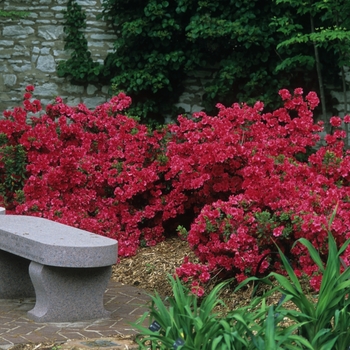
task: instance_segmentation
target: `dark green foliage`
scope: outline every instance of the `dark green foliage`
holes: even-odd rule
[[[277,45],[277,49],[285,48],[289,48],[293,45],[306,44],[310,45],[315,42],[320,47],[332,52],[335,59],[334,63],[339,63],[339,67],[345,64],[349,64],[349,57],[344,53],[348,52],[348,43],[350,31],[350,20],[347,14],[350,9],[350,2],[346,0],[322,1],[310,0],[306,3],[300,0],[275,0],[278,6],[288,6],[287,11],[279,18],[274,20],[279,32],[285,33],[285,39]],[[314,23],[314,32],[310,28],[310,19],[312,16]],[[300,51],[303,45],[300,45],[298,51]],[[310,56],[314,59],[313,55]]]
[[[284,59],[276,68],[276,70],[290,71],[299,67],[303,67],[307,70],[315,68],[317,72],[317,77],[319,88],[319,94],[321,99],[322,113],[324,121],[328,122],[327,109],[329,109],[329,103],[327,107],[327,87],[333,85],[340,88],[339,74],[341,71],[342,86],[344,98],[345,110],[345,114],[347,113],[346,108],[347,103],[346,94],[346,86],[344,66],[349,66],[349,48],[350,22],[347,14],[350,8],[350,2],[346,0],[324,1],[310,0],[306,2],[302,0],[275,0],[277,5],[288,6],[286,12],[278,18],[274,18],[274,24],[279,32],[285,34],[284,40],[278,44],[277,49],[281,54]],[[312,52],[309,48],[313,48]]]
[[[59,62],[57,69],[58,76],[62,77],[67,75],[71,77],[74,82],[81,83],[98,81],[101,68],[100,64],[92,60],[91,53],[88,49],[88,44],[83,32],[80,30],[86,28],[86,16],[80,5],[73,0],[69,0],[67,6],[67,11],[64,11],[65,24],[64,31],[67,35],[65,49],[68,50],[72,50],[70,59]]]
[[[319,91],[318,78],[315,67],[314,47],[311,43],[306,45],[291,45],[287,42],[301,31],[305,36],[310,23],[307,11],[300,13],[290,4],[294,1],[272,0],[253,0],[249,1],[231,0],[176,0],[172,1],[160,0],[103,0],[103,13],[99,15],[113,27],[118,38],[115,42],[115,51],[107,55],[103,67],[93,63],[87,50],[86,41],[79,29],[85,25],[76,5],[73,1],[68,1],[71,8],[66,14],[66,32],[71,39],[75,52],[70,60],[61,64],[59,72],[60,76],[69,74],[81,81],[91,81],[92,78],[109,81],[114,87],[114,91],[124,91],[134,99],[130,113],[139,117],[150,124],[162,123],[165,115],[175,115],[181,111],[172,107],[177,101],[184,88],[184,81],[190,72],[206,69],[213,69],[216,73],[213,79],[206,82],[203,98],[203,105],[209,113],[213,112],[217,101],[227,105],[236,102],[252,103],[257,100],[263,100],[268,109],[277,107],[275,92],[281,88],[294,88],[302,86],[306,91],[313,90]],[[340,51],[339,40],[345,43],[344,30],[324,33],[319,47],[325,84],[337,85],[339,78],[339,65],[333,63]],[[325,8],[317,9],[314,16],[316,26],[328,28],[334,21],[328,5],[323,1]],[[313,2],[308,2],[302,6],[306,9],[313,9]]]
[[[183,82],[188,72],[213,67],[218,71],[215,78],[206,85],[203,101],[208,111],[212,111],[216,102],[231,103],[238,100],[250,102],[259,98],[268,103],[274,101],[273,95],[276,90],[289,85],[289,76],[275,73],[275,67],[279,58],[275,49],[278,43],[278,32],[270,25],[272,13],[276,15],[276,5],[269,1],[206,1],[180,0],[171,2],[154,0],[144,1],[135,1],[105,0],[103,16],[112,23],[119,38],[115,43],[115,52],[107,56],[103,71],[105,76],[113,77],[112,81],[120,90],[124,90],[143,106],[147,102],[146,112],[148,117],[158,118],[162,115],[171,113],[170,106],[177,101],[183,87]]]
[[[13,196],[18,197],[22,196],[21,192],[24,185],[24,181],[26,178],[26,153],[22,145],[10,145],[6,144],[7,140],[6,136],[4,134],[0,134],[0,195],[4,201],[8,204],[14,199]],[[18,201],[22,198],[17,198]]]
[[[4,17],[14,19],[26,17],[30,14],[29,13],[22,11],[8,11],[0,10],[0,17]]]

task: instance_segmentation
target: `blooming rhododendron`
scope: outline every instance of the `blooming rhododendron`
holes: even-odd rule
[[[330,118],[330,124],[334,127],[340,127],[342,122],[341,118],[337,117],[334,117],[334,116]]]
[[[285,102],[285,108],[280,108],[272,113],[262,114],[253,108],[236,104],[228,108],[218,104],[220,110],[217,117],[211,118],[202,113],[202,120],[190,121],[179,119],[180,125],[172,128],[173,131],[188,134],[182,139],[190,141],[194,134],[191,130],[196,130],[196,142],[191,142],[192,155],[190,149],[185,154],[181,151],[190,145],[183,141],[176,147],[177,173],[182,177],[181,186],[190,183],[185,180],[185,175],[196,173],[199,178],[203,172],[210,173],[211,177],[200,187],[191,192],[194,204],[203,203],[204,207],[192,224],[188,233],[188,241],[200,260],[199,266],[207,266],[213,274],[226,272],[225,276],[235,276],[238,282],[250,275],[255,275],[280,266],[277,260],[275,242],[292,259],[295,269],[300,268],[312,277],[311,281],[314,288],[318,285],[317,268],[307,256],[306,250],[302,247],[291,248],[294,241],[301,237],[308,238],[324,255],[328,252],[325,245],[327,240],[326,229],[329,216],[339,200],[343,211],[338,222],[339,229],[332,231],[340,244],[349,236],[350,218],[344,213],[350,209],[349,203],[350,193],[348,183],[349,158],[343,154],[343,139],[345,135],[342,130],[336,130],[325,138],[328,144],[310,156],[310,164],[298,160],[299,154],[306,154],[308,147],[315,147],[322,129],[320,125],[314,123],[312,117],[312,109],[317,106],[318,100],[316,94],[310,92],[304,102],[301,89],[296,89],[293,96],[286,90],[279,91]],[[226,160],[216,156],[224,145]],[[235,181],[227,187],[216,186],[221,182]],[[213,194],[215,188],[226,188],[227,192],[223,191]],[[294,109],[299,116],[291,118],[289,114]],[[183,266],[177,269],[178,275],[183,276]],[[183,153],[183,167],[179,167],[179,159]],[[198,273],[193,273],[193,280],[198,281]],[[336,126],[340,126],[338,119],[332,119]],[[207,155],[209,149],[218,150]],[[170,142],[168,148],[171,152],[173,144]],[[185,170],[190,164],[192,171]],[[225,124],[223,128],[216,127],[221,124]],[[183,127],[185,122],[190,128]],[[211,148],[215,142],[219,145]],[[203,135],[199,140],[197,135]]]
[[[119,239],[119,255],[134,255],[142,239],[147,244],[155,244],[165,237],[156,217],[162,205],[157,188],[162,186],[157,173],[157,155],[160,149],[160,142],[163,136],[162,132],[149,133],[146,127],[119,113],[131,104],[131,99],[124,94],[113,97],[109,102],[97,107],[94,111],[90,111],[83,104],[73,108],[66,105],[58,97],[54,104],[47,107],[46,114],[32,117],[31,125],[25,123],[27,118],[25,111],[37,112],[39,104],[28,100],[28,92],[25,95],[25,110],[16,108],[13,112],[4,112],[5,120],[0,121],[0,131],[6,135],[10,143],[23,145],[27,154],[27,179],[23,188],[25,202],[16,203],[15,213],[21,214],[41,216],[67,224]],[[26,91],[33,91],[30,86]]]
[[[253,107],[236,103],[228,108],[219,103],[217,116],[210,116],[203,112],[195,113],[191,119],[180,115],[177,122],[157,131],[151,131],[126,114],[132,99],[122,93],[91,111],[83,103],[71,108],[59,97],[42,112],[40,102],[32,97],[34,87],[28,85],[22,106],[4,112],[4,119],[0,121],[0,178],[11,189],[11,179],[24,186],[13,193],[7,188],[2,191],[7,208],[18,214],[41,216],[119,240],[119,256],[135,255],[140,245],[155,245],[174,230],[174,222],[181,226],[181,236],[186,239],[200,262],[191,262],[187,257],[175,273],[191,285],[191,291],[203,296],[205,285],[213,275],[223,278],[234,277],[240,282],[248,276],[265,274],[272,269],[280,271],[281,265],[276,249],[276,243],[287,256],[298,275],[307,274],[313,287],[318,288],[320,279],[317,266],[312,262],[304,246],[292,244],[299,238],[304,237],[311,241],[324,258],[327,254],[327,228],[329,217],[338,202],[338,211],[331,228],[338,245],[350,237],[350,153],[344,151],[345,132],[341,129],[342,123],[350,123],[350,117],[331,117],[333,132],[325,137],[326,145],[316,149],[323,126],[313,122],[313,110],[319,102],[317,95],[310,91],[304,98],[302,88],[295,89],[293,94],[284,89],[279,92],[284,106],[269,113],[264,113],[262,101],[256,102]],[[26,164],[24,173],[17,174],[9,155],[16,156],[4,147],[20,146],[25,154]],[[350,264],[350,247],[344,253],[344,261]]]
[[[284,226],[280,226],[274,229],[273,230],[273,236],[278,237],[282,235]]]

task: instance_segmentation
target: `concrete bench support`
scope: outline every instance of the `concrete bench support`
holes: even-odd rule
[[[42,218],[25,216],[9,215],[4,215],[0,213],[0,299],[9,299],[36,296],[36,302],[35,307],[27,313],[29,317],[38,322],[71,322],[108,317],[109,313],[103,307],[103,296],[111,276],[112,266],[117,260],[117,241]]]
[[[34,320],[39,322],[58,321],[63,321],[68,319],[72,322],[87,319],[95,319],[108,317],[109,313],[104,309],[103,298],[108,283],[111,276],[111,267],[91,268],[84,269],[60,268],[42,265],[35,262],[31,262],[29,268],[29,273],[35,289],[36,299],[36,303],[34,308],[27,313]]]
[[[31,297],[35,297],[35,291],[28,272],[30,260],[15,255],[2,250],[0,250],[0,299],[13,299]]]

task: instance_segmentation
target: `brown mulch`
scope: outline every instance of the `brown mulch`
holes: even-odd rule
[[[117,265],[114,266],[113,275],[113,279],[124,284],[131,285],[143,289],[150,293],[156,291],[163,296],[167,296],[171,294],[171,289],[167,279],[168,274],[173,275],[177,267],[180,267],[185,255],[189,256],[191,261],[197,261],[196,257],[190,249],[187,242],[174,237],[175,238],[169,238],[153,247],[148,247],[140,248],[136,256],[125,258],[121,258]]]
[[[198,259],[190,248],[187,242],[175,237],[171,237],[153,247],[149,247],[141,248],[136,256],[121,259],[118,264],[114,266],[112,278],[121,283],[134,286],[142,289],[151,294],[155,291],[160,295],[164,297],[171,296],[172,292],[168,279],[168,274],[173,275],[178,267],[182,264],[185,256],[188,256],[191,262],[198,262]],[[253,285],[249,284],[248,286],[233,294],[234,285],[223,290],[220,297],[230,309],[234,309],[238,307],[246,305],[250,302],[253,290]],[[210,291],[219,281],[215,278],[208,283],[206,290]],[[268,303],[278,303],[281,295],[277,294],[268,299]],[[259,286],[258,293],[260,294],[267,290],[267,286]]]

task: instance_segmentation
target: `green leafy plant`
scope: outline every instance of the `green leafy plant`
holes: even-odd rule
[[[202,76],[203,93],[202,104],[209,113],[214,112],[216,101],[229,105],[235,101],[253,103],[257,100],[263,100],[270,109],[279,105],[273,93],[282,87],[291,88],[302,84],[308,90],[319,90],[325,115],[325,104],[330,98],[326,85],[340,86],[338,70],[342,69],[343,85],[345,81],[343,67],[347,65],[347,22],[342,10],[350,1],[323,1],[275,0],[262,3],[258,0],[233,2],[229,0],[213,1],[180,0],[170,1],[147,0],[141,3],[136,0],[102,0],[103,12],[97,17],[104,19],[116,33],[115,50],[107,54],[103,65],[93,62],[87,49],[86,40],[81,30],[86,27],[84,14],[74,1],[70,0],[65,15],[65,30],[67,34],[67,47],[73,49],[72,57],[67,61],[59,64],[58,71],[59,76],[69,76],[81,83],[103,79],[112,84],[118,91],[123,90],[134,100],[130,112],[141,117],[142,122],[150,124],[162,124],[166,116],[176,116],[184,111],[175,106],[191,73],[212,72],[211,77]],[[312,23],[311,33],[306,32]]]
[[[275,292],[274,288],[261,297],[256,297],[245,307],[241,307],[231,312],[220,322],[226,324],[226,330],[230,325],[230,334],[232,338],[231,346],[223,349],[233,349],[237,350],[250,349],[268,350],[287,349],[291,350],[304,348],[308,349],[312,349],[311,345],[307,339],[297,334],[297,330],[302,324],[295,323],[288,325],[284,325],[285,319],[289,320],[297,311],[291,310],[284,308],[282,303],[276,306],[266,304],[265,297]],[[239,285],[238,289],[242,287],[244,283]],[[284,302],[289,300],[285,298]]]
[[[174,296],[167,298],[164,302],[157,292],[152,298],[152,303],[150,307],[150,311],[145,313],[134,325],[137,329],[141,331],[141,335],[137,340],[138,344],[143,348],[147,348],[151,343],[151,349],[170,349],[176,347],[176,343],[181,344],[178,348],[189,349],[201,349],[206,344],[211,344],[216,335],[224,331],[223,325],[217,322],[216,316],[213,312],[214,307],[222,302],[216,298],[218,293],[227,282],[216,286],[208,296],[204,298],[200,304],[197,296],[191,294],[187,288],[182,285],[179,279],[175,279],[170,276],[169,278],[172,288]],[[151,329],[142,326],[147,317],[149,317]]]
[[[175,349],[192,350],[219,349],[226,350],[233,349],[237,350],[244,349],[274,350],[281,349],[299,349],[302,345],[311,350],[312,348],[308,341],[294,332],[301,324],[294,324],[284,328],[280,325],[283,320],[296,311],[284,309],[282,304],[275,307],[267,305],[264,297],[260,298],[254,298],[248,305],[231,312],[225,316],[215,313],[215,307],[223,303],[218,297],[222,289],[226,287],[229,281],[217,285],[207,296],[200,300],[176,279],[169,277],[174,296],[163,300],[156,292],[155,297],[151,295],[152,301],[150,308],[133,326],[141,332],[136,339],[140,349]],[[150,324],[148,328],[144,325],[147,317]],[[241,284],[238,289],[245,284]]]
[[[328,256],[326,264],[323,263],[319,253],[313,245],[308,240],[301,238],[297,241],[306,247],[312,259],[317,265],[322,276],[321,286],[316,301],[307,297],[304,292],[298,278],[281,250],[278,248],[283,264],[290,279],[277,273],[271,273],[269,277],[274,277],[278,283],[277,290],[287,296],[301,312],[295,313],[292,317],[299,325],[299,333],[304,337],[309,340],[314,350],[343,350],[348,348],[350,344],[350,310],[349,306],[350,302],[348,295],[350,286],[350,267],[346,267],[342,272],[340,260],[342,254],[350,243],[350,238],[338,249],[335,239],[330,232],[330,228],[336,213],[335,209],[329,222],[328,241]],[[263,280],[270,285],[271,283],[268,278]]]
[[[192,294],[177,280],[171,279],[171,283],[173,290],[174,298],[168,298],[164,303],[159,295],[152,296],[152,303],[149,313],[145,313],[134,326],[141,331],[137,341],[141,349],[203,349],[261,349],[281,349],[282,344],[284,349],[300,349],[301,344],[307,348],[312,349],[308,341],[294,332],[301,324],[296,324],[286,327],[278,326],[284,319],[295,312],[284,308],[280,305],[275,308],[271,306],[267,306],[264,298],[255,298],[249,305],[240,308],[223,317],[213,312],[215,306],[223,302],[217,299],[219,293],[227,283],[222,283],[214,288],[210,294],[199,304],[196,296]],[[147,329],[143,324],[147,315],[152,324]]]
[[[95,82],[100,79],[99,75],[102,67],[98,62],[94,62],[91,57],[91,53],[88,49],[87,41],[82,30],[86,27],[86,16],[80,5],[74,0],[69,0],[67,4],[67,10],[63,12],[65,21],[64,26],[64,32],[67,34],[66,39],[65,50],[71,50],[71,57],[66,61],[59,61],[57,68],[57,73],[59,77],[70,76],[74,82],[80,83],[91,82]]]
[[[26,168],[27,162],[26,157],[26,153],[22,145],[2,145],[0,148],[0,195],[7,205],[16,195],[19,200],[23,200],[23,196],[20,195],[20,193],[23,188],[26,177]]]
[[[184,89],[185,81],[191,72],[211,71],[213,77],[201,79],[204,91],[202,103],[208,112],[213,112],[217,101],[227,104],[237,101],[252,103],[257,99],[264,100],[267,106],[275,108],[278,104],[273,93],[282,86],[291,87],[300,82],[300,69],[294,65],[292,70],[281,72],[275,69],[281,63],[281,58],[275,47],[285,39],[285,34],[278,31],[276,26],[271,25],[272,18],[279,18],[285,9],[271,2],[249,1],[222,1],[204,1],[186,0],[168,1],[146,0],[142,4],[138,1],[103,0],[103,13],[97,18],[103,18],[114,30],[117,38],[114,44],[115,50],[107,55],[102,67],[96,66],[88,55],[84,37],[81,31],[84,26],[81,9],[72,1],[68,2],[69,7],[65,15],[65,30],[68,35],[66,40],[74,51],[70,60],[60,63],[58,71],[60,76],[67,75],[83,83],[92,79],[104,79],[112,84],[118,91],[123,90],[134,100],[130,112],[149,124],[163,124],[165,116],[176,116],[184,111],[174,106]],[[302,82],[305,88],[312,89],[313,76]],[[226,10],[233,7],[232,11]]]
[[[27,17],[29,14],[28,12],[20,11],[8,11],[0,10],[0,17],[4,17],[14,19]]]

